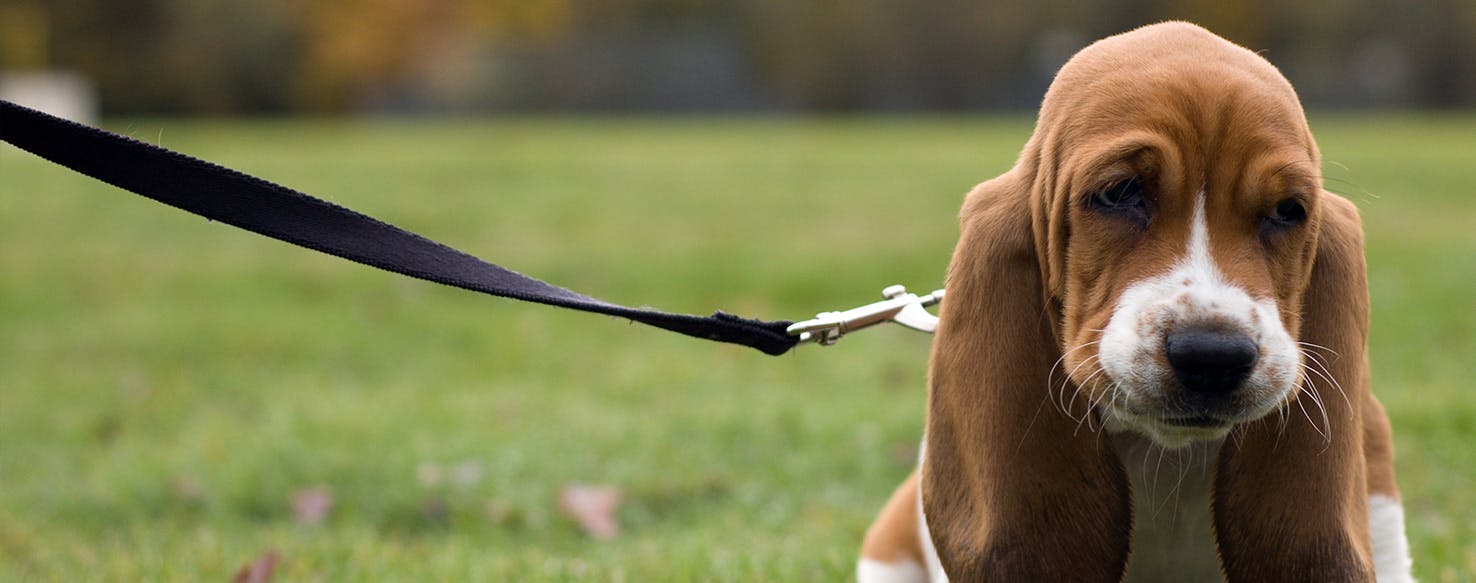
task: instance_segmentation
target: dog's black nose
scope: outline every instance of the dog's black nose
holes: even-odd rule
[[[1208,395],[1224,394],[1235,390],[1250,373],[1258,357],[1258,348],[1255,342],[1242,334],[1206,329],[1190,329],[1170,334],[1166,340],[1166,357],[1186,392]]]

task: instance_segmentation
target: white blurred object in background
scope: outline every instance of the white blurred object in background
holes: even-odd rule
[[[83,124],[95,125],[98,115],[97,98],[92,84],[80,74],[61,71],[36,71],[32,72],[0,72],[0,99],[9,101]]]

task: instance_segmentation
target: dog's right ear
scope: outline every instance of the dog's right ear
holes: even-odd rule
[[[1042,280],[1065,268],[1042,263],[1066,256],[1049,242],[1061,224],[1042,216],[1065,211],[1035,189],[1023,166],[977,187],[969,194],[961,216],[961,237],[950,265],[930,366],[930,387],[922,476],[922,500],[928,529],[945,570],[953,581],[1121,581],[1130,544],[1131,500],[1126,474],[1111,447],[1049,403],[1051,369],[1061,354],[1052,334],[1057,318]]]

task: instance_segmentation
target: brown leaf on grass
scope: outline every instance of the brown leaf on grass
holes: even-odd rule
[[[417,479],[421,486],[428,487],[439,487],[445,480],[445,471],[440,465],[432,463],[427,462],[419,464],[417,468]]]
[[[421,504],[420,509],[421,517],[429,523],[445,525],[449,520],[450,516],[450,508],[445,498],[439,495],[431,495],[424,499]]]
[[[572,484],[566,486],[560,491],[558,503],[559,510],[576,521],[585,532],[596,539],[609,540],[616,538],[619,534],[619,527],[616,517],[616,512],[621,502],[621,491],[615,487]]]
[[[182,475],[176,475],[171,478],[170,483],[171,489],[176,498],[184,502],[195,504],[203,503],[207,497],[207,491],[200,481],[190,476]]]
[[[281,558],[277,551],[271,550],[253,561],[242,566],[236,573],[232,579],[232,583],[268,583],[272,579],[275,569]]]
[[[291,507],[294,518],[301,524],[308,525],[315,525],[320,523],[327,517],[333,506],[334,500],[332,495],[328,488],[320,486],[295,492],[291,500]]]

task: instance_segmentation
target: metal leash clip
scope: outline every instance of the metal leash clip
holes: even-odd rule
[[[792,324],[786,329],[789,335],[799,337],[799,342],[816,342],[822,345],[831,345],[837,342],[843,335],[888,321],[895,322],[905,327],[927,333],[934,333],[939,319],[924,309],[942,301],[945,290],[939,289],[923,296],[908,293],[903,285],[891,285],[882,290],[882,295],[888,299],[843,311],[822,312],[813,319]]]

